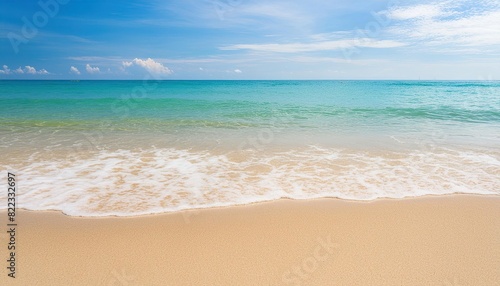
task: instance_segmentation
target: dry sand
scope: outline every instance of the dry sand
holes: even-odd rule
[[[2,266],[0,285],[330,285],[500,285],[500,197],[456,195],[451,196],[367,202],[352,202],[335,199],[322,199],[306,201],[287,200],[243,206],[128,218],[81,218],[69,217],[56,212],[17,211],[17,279],[7,278],[6,212],[0,212],[2,229],[0,251]]]

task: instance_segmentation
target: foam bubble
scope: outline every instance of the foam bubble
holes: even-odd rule
[[[301,149],[265,153],[250,150],[217,154],[208,152],[167,148],[163,149],[102,151],[85,157],[49,159],[32,156],[31,160],[16,166],[7,166],[4,170],[16,170],[18,177],[18,207],[34,210],[60,210],[69,215],[78,216],[128,216],[168,212],[186,209],[226,206],[273,200],[281,198],[306,199],[328,197],[356,200],[372,200],[378,198],[398,198],[433,194],[437,195],[457,193],[486,194],[500,194],[500,155],[494,152],[466,151],[443,149],[421,152],[373,152],[325,148],[311,146]],[[3,193],[0,197],[4,202],[6,198]]]

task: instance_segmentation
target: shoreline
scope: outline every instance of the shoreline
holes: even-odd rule
[[[278,199],[274,199],[229,205],[225,206],[214,206],[182,209],[178,210],[152,213],[125,215],[98,215],[92,216],[67,214],[62,210],[53,209],[41,210],[34,210],[23,208],[16,208],[16,211],[31,213],[56,213],[70,218],[93,219],[132,218],[144,218],[158,216],[178,214],[193,212],[200,213],[198,212],[221,209],[248,207],[262,204],[266,204],[290,202],[299,202],[312,203],[316,201],[331,200],[352,203],[368,204],[380,201],[418,200],[422,199],[443,198],[464,196],[469,197],[479,197],[500,198],[500,194],[461,193],[452,193],[448,194],[428,194],[417,196],[409,196],[398,198],[384,197],[380,197],[373,199],[368,199],[364,200],[360,199],[351,199],[335,197],[321,197],[304,199],[300,199],[284,197]],[[0,216],[6,212],[6,209],[0,209]]]
[[[500,190],[497,153],[475,152],[416,152],[407,154],[358,152],[314,148],[310,146],[301,151],[278,152],[269,156],[265,153],[254,151],[215,155],[208,152],[192,152],[185,150],[164,149],[135,152],[125,150],[99,153],[86,158],[63,158],[47,160],[35,157],[31,163],[20,160],[18,167],[6,165],[5,171],[10,170],[19,175],[24,189],[21,206],[36,211],[49,207],[73,216],[126,216],[177,211],[184,208],[201,208],[243,204],[286,197],[297,199],[307,199],[317,197],[337,197],[343,199],[372,200],[377,198],[421,196],[427,194],[443,195],[461,192],[490,195]],[[58,187],[54,188],[55,181],[51,178],[57,178]],[[6,199],[5,194],[0,194],[0,200]],[[19,157],[6,155],[13,160]]]
[[[351,201],[329,198],[306,200],[287,199],[237,206],[190,210],[168,213],[126,217],[72,217],[56,211],[34,211],[18,210],[18,276],[12,285],[29,285],[35,281],[40,285],[495,285],[500,279],[500,196],[460,194],[456,195],[362,201]],[[7,258],[6,247],[0,246],[1,259]],[[0,214],[3,228],[7,216],[4,209]],[[3,266],[0,282],[8,278]]]

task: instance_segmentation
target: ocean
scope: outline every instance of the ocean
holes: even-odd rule
[[[0,126],[1,174],[15,173],[17,178],[17,207],[32,210],[58,210],[73,216],[132,216],[198,208],[238,205],[284,198],[303,199],[330,197],[352,200],[367,200],[461,193],[500,195],[500,81],[153,81],[0,81]],[[7,183],[0,195],[0,201],[7,201]]]

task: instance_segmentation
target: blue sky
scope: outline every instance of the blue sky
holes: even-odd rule
[[[500,73],[500,0],[454,1],[447,0],[427,1],[332,0],[286,1],[260,0],[180,0],[176,1],[54,0],[26,1],[10,0],[0,2],[0,79],[142,79],[146,77],[170,79],[450,79],[497,80]]]

